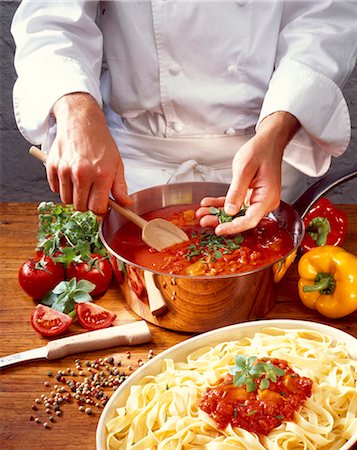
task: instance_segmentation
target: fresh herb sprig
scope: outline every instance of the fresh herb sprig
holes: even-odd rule
[[[72,261],[77,262],[89,260],[92,253],[99,254],[105,257],[106,251],[99,237],[99,224],[96,215],[90,211],[84,212],[76,211],[72,205],[56,204],[52,202],[41,202],[38,207],[39,221],[38,241],[37,248],[53,259],[68,266]]]
[[[225,223],[233,221],[234,218],[240,217],[245,215],[247,208],[244,204],[236,215],[231,216],[226,213],[223,208],[210,207],[209,209],[209,213],[218,217],[220,223]]]
[[[283,376],[287,372],[276,365],[262,361],[256,362],[258,357],[254,356],[249,357],[242,355],[236,355],[234,362],[236,362],[234,366],[229,367],[229,372],[233,377],[233,384],[239,387],[245,385],[248,393],[256,391],[258,387],[256,380],[260,378],[259,388],[263,390],[268,389],[271,381],[276,382],[278,376]]]
[[[83,303],[92,301],[90,294],[96,286],[92,283],[86,280],[82,280],[76,281],[76,278],[73,278],[69,281],[62,281],[40,301],[41,303],[61,312],[68,314],[73,313],[75,309],[75,303]]]
[[[213,262],[218,259],[222,258],[223,254],[228,254],[240,248],[240,244],[242,243],[244,239],[242,235],[240,234],[232,238],[227,238],[223,236],[218,236],[213,233],[205,232],[199,238],[198,243],[191,243],[188,248],[186,253],[184,256],[190,261],[193,257],[197,256],[202,257],[208,257],[210,256]],[[197,237],[194,233],[192,237]]]

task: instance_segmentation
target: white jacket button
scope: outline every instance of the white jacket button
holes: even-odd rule
[[[228,128],[225,132],[225,133],[227,136],[231,136],[235,135],[235,131],[234,128]]]
[[[179,122],[175,122],[173,125],[174,130],[178,133],[182,132],[184,128],[183,124]]]
[[[227,70],[228,74],[233,75],[237,73],[238,71],[238,69],[236,65],[229,65],[227,68]]]
[[[181,69],[181,67],[177,64],[176,63],[172,63],[169,67],[168,69],[170,74],[173,75],[178,75],[180,73]]]

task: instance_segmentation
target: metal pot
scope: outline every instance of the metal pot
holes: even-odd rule
[[[140,317],[156,325],[173,330],[189,332],[202,332],[243,321],[264,317],[275,304],[277,292],[277,284],[283,276],[294,259],[304,234],[304,227],[302,219],[311,206],[323,195],[337,185],[357,176],[357,170],[348,173],[340,171],[329,174],[322,178],[313,185],[291,206],[284,202],[270,214],[288,229],[293,238],[294,248],[286,255],[272,264],[247,272],[237,274],[212,277],[197,277],[165,274],[143,267],[125,259],[110,246],[116,233],[128,220],[113,210],[109,210],[102,222],[100,229],[100,236],[109,253],[115,275],[128,305]],[[179,204],[198,204],[203,197],[208,196],[216,197],[226,195],[228,184],[204,182],[192,182],[157,186],[136,193],[131,196],[133,202],[132,209],[140,215],[167,206]]]

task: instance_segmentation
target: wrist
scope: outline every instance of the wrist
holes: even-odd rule
[[[257,135],[262,136],[266,136],[277,145],[286,146],[294,136],[301,126],[297,118],[288,112],[282,111],[277,111],[264,118],[257,128]]]
[[[59,98],[54,105],[52,109],[52,113],[56,119],[69,115],[77,114],[83,112],[88,113],[88,111],[100,113],[102,115],[102,110],[93,96],[85,92],[75,92],[73,93],[67,94]]]

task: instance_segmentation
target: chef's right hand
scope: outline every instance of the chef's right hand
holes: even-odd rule
[[[129,205],[130,201],[124,176],[124,167],[117,146],[108,129],[103,112],[93,97],[85,93],[74,93],[61,97],[55,104],[53,110],[57,125],[57,134],[47,158],[46,166],[48,182],[52,191],[60,194],[61,201],[67,204],[73,204],[75,208],[80,211],[90,210],[97,214],[104,214],[107,209],[110,192],[119,204]]]

